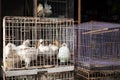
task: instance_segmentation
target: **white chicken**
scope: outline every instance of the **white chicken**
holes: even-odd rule
[[[22,49],[16,53],[20,54],[19,55],[21,59],[21,60],[25,61],[25,66],[28,67],[30,66],[30,62],[33,60],[37,59],[37,49],[34,47],[27,47],[23,49]]]
[[[30,46],[30,40],[28,39],[26,40],[24,40],[22,44],[22,45],[17,46],[17,48],[22,49],[23,49]]]
[[[59,49],[56,45],[52,44],[49,44],[49,46],[51,50],[51,54],[54,55],[58,53],[58,49]]]
[[[12,43],[8,43],[5,47],[5,52],[4,56],[7,58],[8,57],[14,57],[12,56],[16,53],[15,49],[16,47],[17,46]]]
[[[61,44],[56,38],[53,42],[53,44],[57,46],[59,49],[61,46]]]
[[[30,46],[30,40],[28,39],[26,40],[24,40],[22,44],[16,47],[17,54],[20,56],[21,62],[23,60],[22,53],[22,51],[26,48]]]
[[[42,16],[43,17],[48,16],[52,14],[52,10],[50,9],[52,9],[51,5],[48,5],[46,1],[44,4],[44,8],[43,6],[40,2],[37,8],[37,14],[40,18]]]
[[[11,68],[15,67],[15,64],[20,61],[20,59],[16,52],[15,47],[16,49],[16,45],[12,43],[8,43],[5,47],[5,53],[3,54],[4,56],[4,61],[3,59],[4,63],[3,61],[5,69]]]
[[[44,40],[42,39],[40,39],[39,42],[40,43],[38,48],[39,50],[39,54],[48,55],[50,52],[50,47],[49,46],[44,44]]]
[[[58,56],[57,57],[60,61],[62,63],[68,62],[70,59],[70,52],[68,47],[66,43],[63,43],[59,50]]]
[[[45,16],[50,16],[52,14],[52,10],[50,9],[52,9],[51,5],[48,5],[46,1],[44,4],[44,12]]]
[[[30,66],[30,63],[31,61],[36,59],[38,54],[37,53],[37,49],[34,47],[29,47],[30,43],[30,40],[25,40],[22,45],[21,45],[16,48],[17,52],[17,54],[20,56],[21,62],[22,60],[25,61],[25,65],[26,67]]]
[[[52,44],[47,45],[43,43],[45,42],[43,41],[45,40],[41,39],[39,40],[40,44],[38,48],[39,50],[39,54],[42,55],[40,54],[44,55],[44,56],[46,60],[51,60],[49,61],[51,64],[52,60],[52,56],[56,55],[58,52],[58,47]]]
[[[45,54],[49,56],[50,55],[54,55],[58,53],[58,49],[59,49],[56,45],[55,46],[53,42],[53,44],[49,44],[49,45],[46,43],[43,42],[47,42],[45,40],[41,39],[39,41],[40,44],[38,48],[39,48],[40,52],[43,52],[41,53]]]
[[[40,2],[37,8],[37,14],[39,17],[44,16],[44,9],[42,4]]]

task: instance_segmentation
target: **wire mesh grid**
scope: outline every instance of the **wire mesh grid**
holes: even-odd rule
[[[6,76],[4,80],[36,80],[36,75],[30,75],[24,76],[26,75],[22,76],[17,76],[7,77]]]
[[[78,79],[85,80],[119,80],[120,78],[119,76],[120,74],[119,70],[88,70],[81,68],[79,68],[75,70],[76,74],[75,74],[77,78],[75,79],[78,80],[76,79],[80,80]]]
[[[74,72],[72,71],[69,71],[67,72],[54,73],[46,73],[48,74],[44,73],[44,75],[42,72],[42,76],[40,72],[39,77],[40,77],[39,80],[75,80],[74,79]],[[40,79],[40,78],[41,78],[42,79]]]
[[[119,59],[120,55],[120,48],[119,50],[120,44],[120,37],[119,39],[120,33],[120,24],[110,23],[100,22],[96,22],[92,21],[94,22],[89,22],[83,23],[81,24],[79,29],[75,29],[78,30],[80,30],[80,35],[77,36],[80,36],[80,44],[77,45],[80,46],[78,50],[80,50],[78,54],[76,54],[76,63],[77,67],[80,67],[84,69],[97,70],[115,70],[120,69],[120,57]]]
[[[74,23],[73,19],[68,19],[64,18],[58,19],[60,18],[42,18],[24,17],[17,17],[6,16],[3,20],[3,57],[4,67],[6,70],[15,69],[34,68],[44,68],[64,66],[72,66],[74,62],[74,56],[73,58],[74,52]],[[64,48],[65,46],[65,50]],[[61,52],[60,50],[61,48]]]
[[[5,80],[74,80],[74,73],[72,70],[71,72],[67,72],[53,73],[49,73],[43,72],[45,73],[41,72],[43,73],[39,73],[35,75],[29,75],[15,76],[10,76],[5,78]]]

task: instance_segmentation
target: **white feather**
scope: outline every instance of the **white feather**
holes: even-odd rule
[[[41,55],[41,52],[43,54],[47,54],[47,51],[48,53],[50,49],[49,46],[48,46],[44,44],[44,40],[42,39],[39,40],[40,44],[38,48]]]
[[[34,47],[27,47],[25,48],[17,50],[19,51],[17,52],[21,59],[21,60],[25,61],[25,64],[27,68],[29,66],[31,61],[36,59],[38,54],[37,53],[37,49]]]
[[[50,53],[54,55],[58,53],[58,49],[59,49],[56,45],[50,44],[49,45],[49,46],[52,52],[53,53]]]
[[[37,15],[39,16],[43,16],[44,14],[44,9],[42,4],[40,2],[37,8]]]
[[[14,57],[12,56],[16,53],[15,49],[16,47],[17,46],[12,43],[8,43],[5,47],[5,55],[3,56],[8,57]]]
[[[39,52],[39,54],[44,54],[45,50],[44,49],[44,45],[40,44],[38,48]]]
[[[50,47],[47,45],[45,46],[44,47],[44,54],[49,55],[51,51]]]
[[[63,42],[62,47],[60,47],[59,51],[58,56],[57,56],[60,61],[61,62],[65,62],[69,61],[70,57],[70,53],[69,48],[68,48],[66,43],[64,43]]]
[[[38,47],[39,53],[37,54],[44,54],[45,50],[43,42],[45,41],[42,39],[40,39],[39,42],[40,43]]]
[[[38,48],[39,49],[39,53],[40,55],[44,55],[46,57],[44,58],[48,60],[50,57],[50,61],[53,59],[51,59],[54,54],[52,49],[51,49],[49,45],[45,45],[44,42],[44,40],[40,40],[42,39],[39,40],[40,44]]]
[[[23,58],[24,56],[23,57],[24,53],[24,49],[28,47],[29,47],[30,43],[30,40],[28,39],[24,41],[22,41],[24,42],[20,45],[16,47],[17,54],[20,56],[21,61],[25,59]]]
[[[45,46],[44,41],[45,40],[41,39],[39,40],[40,44],[38,48],[39,50],[39,54],[43,54],[48,56],[52,55],[53,49],[54,49],[52,45],[46,45]]]
[[[52,9],[51,5],[48,5],[46,1],[45,3],[44,6],[44,12],[46,16],[48,16],[52,14],[52,10],[50,9]]]
[[[24,41],[23,41],[22,45],[17,46],[18,49],[23,49],[30,46],[30,40],[28,39]]]
[[[52,14],[52,10],[50,9],[52,9],[51,5],[48,5],[46,1],[44,4],[44,8],[43,6],[40,2],[37,8],[37,15],[41,17],[41,16],[45,17],[43,16],[48,16]]]
[[[15,63],[16,63],[20,61],[19,55],[17,55],[16,46],[16,45],[12,43],[8,43],[5,47],[5,53],[3,54],[5,59],[4,58],[4,62],[2,63],[4,63],[4,67],[7,69],[8,68],[13,68]]]
[[[30,43],[30,42],[31,41],[28,40],[24,41],[22,45],[16,47],[17,54],[19,55],[21,60],[25,61],[26,68],[27,67],[29,66],[31,61],[36,59],[38,54],[37,53],[37,49],[34,47],[29,47]]]

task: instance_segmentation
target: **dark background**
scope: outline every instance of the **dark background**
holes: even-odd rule
[[[120,0],[81,0],[81,10],[82,22],[92,20],[104,21],[115,22],[119,22],[120,16]],[[2,11],[1,9],[2,15],[1,13],[2,17],[5,16],[33,16],[33,0],[0,0],[1,4],[1,7]],[[78,4],[77,0],[71,0],[71,4],[72,3],[73,3],[72,1],[74,1],[74,16],[75,20],[77,20],[77,4]],[[63,9],[62,7],[61,9]]]
[[[82,6],[81,4],[82,9],[81,14],[82,12],[82,22],[86,21],[95,20],[99,21],[114,22],[118,22],[119,24],[120,20],[120,0],[81,0]]]
[[[81,21],[84,22],[92,20],[100,21],[111,22],[115,22],[119,23],[120,22],[119,18],[120,20],[120,0],[81,0],[81,18],[82,16]],[[77,0],[74,0],[75,4],[74,9],[75,14],[74,16],[77,21],[77,3],[78,5]]]
[[[113,22],[120,22],[120,0],[81,0],[81,21],[84,22],[92,20],[102,21]],[[33,16],[33,0],[0,0],[1,2],[1,10],[2,8],[1,13],[3,14],[0,14],[2,17],[5,16]],[[74,1],[74,19],[77,20],[77,14],[78,16],[77,12],[78,10],[77,8],[78,0],[69,0],[71,3],[71,5]],[[38,0],[38,2],[40,1],[42,0]],[[70,14],[73,12],[68,13]],[[62,6],[61,9],[63,9]],[[73,9],[72,7],[71,9]]]

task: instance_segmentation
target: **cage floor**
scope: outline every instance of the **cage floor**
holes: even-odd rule
[[[101,59],[91,59],[87,57],[88,58],[81,59],[79,60],[80,62],[79,61],[77,66],[87,69],[96,70],[113,70],[120,69],[120,60],[116,59],[103,59],[105,60]]]

